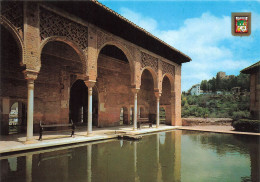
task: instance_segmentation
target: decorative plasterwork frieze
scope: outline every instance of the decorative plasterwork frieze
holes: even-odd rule
[[[40,36],[42,41],[46,38],[53,36],[60,36],[65,37],[77,43],[82,50],[84,50],[88,45],[88,28],[82,25],[72,21],[64,17],[63,17],[43,8],[40,8]]]
[[[19,31],[23,31],[23,2],[11,1],[9,2],[1,2],[1,8],[0,13],[1,11],[1,16],[8,20],[17,30],[19,33]]]
[[[106,42],[114,41],[114,38],[110,35],[108,35],[100,31],[97,31],[97,48],[100,49],[102,45],[103,46]]]
[[[135,53],[134,55],[135,48],[132,46],[128,44],[124,41],[120,40],[116,38],[112,35],[110,35],[101,31],[97,31],[97,48],[100,49],[101,49],[102,46],[108,42],[112,42],[116,43],[115,42],[125,47],[130,53],[134,60],[135,60]]]
[[[142,52],[141,53],[141,69],[145,68],[146,67],[151,67],[157,74],[158,70],[158,58],[156,58],[146,53]]]
[[[162,75],[166,74],[167,73],[172,75],[173,77],[174,75],[174,73],[175,67],[172,65],[162,61],[161,63],[162,67]]]

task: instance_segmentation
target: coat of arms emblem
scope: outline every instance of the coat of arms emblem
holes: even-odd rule
[[[249,36],[251,33],[251,13],[232,13],[232,34],[236,36]]]

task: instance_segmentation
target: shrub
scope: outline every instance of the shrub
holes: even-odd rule
[[[248,111],[236,111],[232,113],[232,119],[237,120],[244,118],[248,118],[250,116],[250,112]]]
[[[260,132],[260,120],[255,120],[245,119],[241,119],[237,121],[234,121],[232,124],[232,126],[236,129],[234,130],[241,131],[257,132]]]

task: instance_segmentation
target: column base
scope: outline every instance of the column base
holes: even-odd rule
[[[27,144],[33,144],[39,142],[33,138],[34,139],[27,140],[24,142],[22,143]]]
[[[88,137],[93,136],[95,135],[92,133],[87,133],[87,135]]]
[[[133,128],[133,131],[137,131],[137,128]]]

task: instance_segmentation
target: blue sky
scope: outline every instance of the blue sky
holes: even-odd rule
[[[125,1],[120,0],[116,1],[100,1],[100,2],[151,33],[192,58],[191,62],[182,65],[182,91],[186,91],[193,85],[201,82],[201,80],[212,78],[219,71],[224,71],[228,75],[238,75],[240,70],[260,60],[260,0],[256,1],[195,1],[197,0],[185,1],[178,0],[172,1],[149,1],[145,0],[141,1]],[[231,33],[231,12],[252,12],[252,32],[250,37],[234,37]]]

